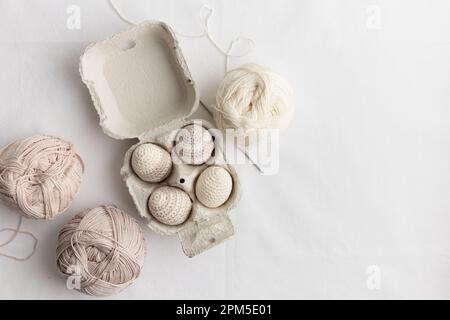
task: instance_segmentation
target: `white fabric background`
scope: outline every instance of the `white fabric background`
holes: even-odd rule
[[[215,10],[211,22],[211,32],[224,48],[238,35],[252,38],[257,46],[249,56],[231,61],[231,68],[249,61],[270,66],[290,80],[296,92],[296,115],[291,127],[282,134],[280,172],[272,176],[261,176],[251,165],[238,167],[244,191],[243,199],[233,215],[237,233],[233,239],[193,259],[184,257],[177,238],[160,236],[145,228],[148,251],[145,268],[137,282],[115,298],[159,299],[180,298],[206,299],[213,298],[450,298],[450,2],[443,0],[303,0],[266,1],[254,0],[188,1],[176,0],[116,1],[126,15],[138,22],[147,19],[164,20],[181,32],[195,34],[201,31],[198,15],[203,2]],[[35,233],[40,240],[37,254],[28,262],[20,263],[0,258],[0,298],[77,299],[90,298],[67,289],[55,266],[56,237],[60,227],[78,211],[104,203],[113,203],[138,217],[119,174],[124,152],[135,141],[117,141],[104,135],[98,124],[98,118],[78,74],[78,59],[86,45],[127,28],[104,0],[36,1],[0,0],[0,145],[38,132],[61,136],[73,142],[87,164],[81,191],[68,212],[52,222],[25,220],[24,228]],[[223,73],[223,59],[205,39],[180,39],[182,48],[204,100],[210,104]],[[72,3],[81,7],[81,30],[68,30],[66,7]],[[368,269],[373,264],[380,269],[381,289],[372,291],[367,287]],[[16,225],[17,214],[1,205],[0,227]],[[373,25],[372,5],[379,9],[380,25]],[[10,249],[25,250],[30,243],[20,240]]]

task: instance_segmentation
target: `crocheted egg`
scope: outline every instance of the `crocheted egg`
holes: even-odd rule
[[[230,173],[222,167],[214,166],[213,167],[209,167],[203,171],[196,182],[195,191],[198,200],[204,205],[211,208],[216,208],[220,206],[225,203],[228,199],[231,193],[233,185],[232,179]]]
[[[186,221],[190,213],[192,207],[192,203],[189,196],[182,190],[176,187],[164,186],[156,189],[151,195],[148,202],[148,207],[152,216],[162,223],[173,226],[178,225]]]
[[[162,181],[171,173],[172,163],[170,155],[166,150],[159,146],[151,143],[146,143],[138,146],[134,151],[132,155],[131,165],[134,171],[142,180],[153,183]]]
[[[175,143],[175,153],[182,162],[186,164],[199,165],[205,163],[211,156],[214,149],[214,142],[211,133],[200,125],[193,124],[185,127],[177,134]]]

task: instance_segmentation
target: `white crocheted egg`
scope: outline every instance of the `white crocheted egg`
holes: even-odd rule
[[[176,187],[165,186],[158,188],[149,196],[148,207],[152,216],[162,223],[169,225],[178,225],[186,221],[189,216],[192,207],[192,203],[188,195],[182,190]]]
[[[205,163],[211,156],[214,149],[214,142],[211,133],[200,125],[193,124],[187,126],[180,130],[176,137],[175,152],[181,161],[186,164],[199,165]]]
[[[218,166],[214,166],[206,169],[202,172],[198,179],[196,183],[195,190],[197,198],[201,203],[207,207],[216,208],[220,206],[225,203],[228,199],[231,193],[233,185],[232,178],[229,172],[223,168]]]
[[[143,180],[149,182],[159,182],[165,179],[170,174],[172,166],[172,163],[170,155],[166,150],[159,146],[151,143],[146,143],[138,146],[134,151],[132,155],[131,165],[135,173]]]

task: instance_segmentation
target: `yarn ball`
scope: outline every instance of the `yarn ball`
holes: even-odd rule
[[[262,129],[282,129],[288,126],[292,118],[294,108],[293,103],[293,90],[290,84],[282,77],[266,68],[256,64],[248,64],[236,69],[229,71],[224,78],[220,87],[216,95],[216,105],[214,106],[213,115],[218,128],[222,130],[231,129],[238,129],[233,132],[235,137],[258,137],[258,132]],[[249,142],[244,140],[246,145],[255,141],[254,139]]]
[[[148,205],[150,212],[155,219],[164,224],[173,226],[178,225],[186,221],[192,209],[192,203],[190,198],[187,193],[177,187],[164,186],[158,188],[154,191],[152,193],[149,198]]]
[[[196,183],[195,190],[197,199],[205,206],[211,208],[216,208],[220,206],[226,202],[230,196],[232,190],[233,184],[232,178],[229,172],[225,169],[221,167],[216,166],[212,166],[204,170],[200,175]]]
[[[175,152],[179,159],[185,164],[198,165],[205,163],[211,156],[214,149],[214,141],[210,132],[202,126],[197,124],[191,124],[181,129],[178,133],[175,140]]]
[[[53,219],[67,209],[79,189],[84,168],[83,160],[75,152],[72,144],[56,137],[41,135],[37,135],[25,139],[16,141],[1,149],[0,150],[0,197],[19,207],[26,217],[38,219]]]
[[[79,286],[74,286],[76,290],[89,295],[102,296],[117,294],[131,284],[138,278],[144,263],[146,252],[145,241],[142,231],[136,220],[118,208],[111,206],[102,206],[86,210],[74,216],[72,220],[61,229],[58,239],[57,256],[57,267],[62,274],[67,277],[78,277]]]
[[[149,182],[160,182],[166,178],[170,174],[172,167],[172,161],[170,155],[166,150],[159,146],[151,143],[140,144],[133,152],[131,163],[134,172],[143,180]]]

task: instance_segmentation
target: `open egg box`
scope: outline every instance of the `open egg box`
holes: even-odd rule
[[[87,47],[80,60],[80,73],[83,81],[88,87],[95,107],[100,117],[100,124],[106,134],[116,139],[127,139],[136,138],[140,140],[127,151],[121,173],[139,213],[149,220],[148,226],[157,233],[167,235],[178,234],[185,254],[190,257],[194,256],[222,242],[234,234],[234,229],[228,215],[230,209],[236,205],[240,197],[240,186],[236,172],[232,166],[226,163],[220,133],[207,121],[200,119],[189,119],[198,107],[199,103],[198,92],[180,49],[174,33],[167,24],[156,21],[148,21],[100,42]],[[209,159],[204,163],[197,165],[176,161],[172,162],[170,174],[162,182],[148,182],[141,179],[132,168],[131,161],[135,149],[142,144],[152,143],[166,150],[174,161],[174,150],[179,131],[192,124],[206,128],[213,138],[214,148]],[[151,194],[161,186],[171,186],[182,190],[188,194],[192,205],[188,218],[182,223],[177,225],[164,224],[154,217],[149,209],[148,202]],[[219,207],[209,208],[198,201],[195,190],[197,181],[202,172],[210,166],[218,166],[227,170],[232,180],[231,192],[227,200]]]

